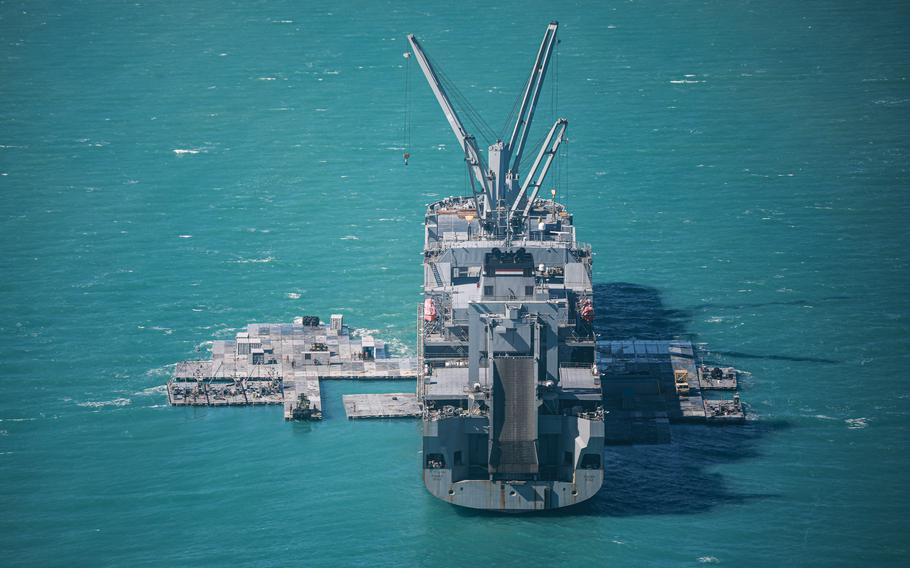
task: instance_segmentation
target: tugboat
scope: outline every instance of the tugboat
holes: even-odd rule
[[[437,72],[416,38],[408,35],[409,46],[461,147],[471,182],[472,195],[446,198],[429,205],[425,214],[424,299],[418,310],[418,398],[423,410],[423,480],[431,494],[452,504],[476,509],[515,512],[555,509],[580,503],[595,495],[603,483],[604,412],[593,330],[592,255],[590,246],[577,241],[572,214],[561,203],[540,193],[548,172],[565,137],[568,121],[560,117],[550,128],[530,167],[521,168],[536,107],[556,42],[558,23],[549,23],[524,90],[510,137],[490,145],[485,159],[459,117]]]

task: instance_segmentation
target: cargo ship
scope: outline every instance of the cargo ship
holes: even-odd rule
[[[454,505],[478,509],[514,512],[554,509],[581,503],[595,495],[603,483],[604,412],[593,330],[592,255],[590,246],[577,241],[573,215],[542,188],[566,135],[568,121],[561,117],[552,124],[539,148],[528,150],[528,135],[557,39],[557,22],[548,25],[521,97],[511,135],[488,146],[485,157],[463,123],[438,70],[414,35],[409,35],[410,53],[416,60],[461,148],[471,181],[471,195],[449,197],[428,205],[425,216],[424,253],[424,300],[418,315],[418,399],[422,406],[424,484],[431,494]],[[534,158],[523,168],[526,151]]]

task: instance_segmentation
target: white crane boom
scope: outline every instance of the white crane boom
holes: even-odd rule
[[[466,131],[429,61],[414,35],[410,33],[407,38],[420,67],[465,155],[465,159],[474,176],[479,183],[487,203],[492,201],[493,196],[489,181],[485,173],[485,167],[473,136]],[[485,217],[488,209],[485,203],[481,212],[481,203],[477,204],[481,216]]]
[[[524,148],[530,129],[536,106],[544,81],[549,62],[555,45],[558,26],[558,22],[551,22],[548,26],[540,46],[523,94],[518,114],[507,148],[512,160],[509,171],[517,175]]]
[[[552,126],[520,190],[516,196],[509,214],[510,221],[514,216],[529,187],[533,187],[522,213],[522,219],[526,219],[530,213],[530,209],[541,187],[560,145],[563,141],[568,122],[565,118],[559,118]],[[539,166],[541,168],[536,180],[532,183]]]

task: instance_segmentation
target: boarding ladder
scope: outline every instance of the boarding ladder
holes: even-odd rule
[[[425,390],[424,363],[424,305],[421,303],[418,304],[417,317],[417,370],[416,393],[418,401],[422,406],[423,398]]]
[[[429,262],[430,266],[434,276],[435,281],[438,287],[443,287],[443,281],[437,267],[435,262]]]

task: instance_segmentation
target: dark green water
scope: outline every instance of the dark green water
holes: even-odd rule
[[[617,2],[590,4],[218,3],[8,2],[0,2],[0,382],[0,564],[14,566],[536,565],[659,566],[903,565],[910,550],[908,332],[910,45],[906,2]],[[560,515],[503,517],[459,511],[431,498],[419,483],[417,422],[350,423],[343,418],[342,393],[410,389],[410,384],[331,383],[324,386],[325,422],[286,425],[277,409],[171,409],[162,392],[171,365],[252,321],[290,321],[295,315],[338,313],[413,350],[424,203],[466,189],[461,156],[429,90],[411,69],[413,140],[410,166],[402,166],[406,33],[413,32],[496,130],[511,110],[547,21],[560,20],[559,90],[545,93],[536,125],[541,132],[556,114],[570,118],[568,156],[562,156],[560,198],[574,210],[580,238],[593,244],[602,323],[613,334],[692,338],[709,346],[715,359],[751,371],[742,388],[754,419],[740,428],[677,427],[670,446],[609,449],[605,489],[585,507]]]

